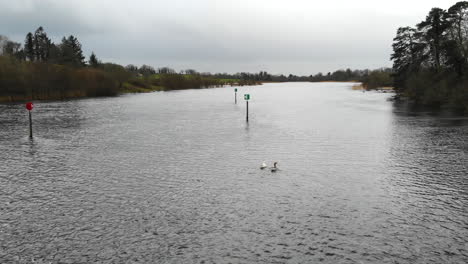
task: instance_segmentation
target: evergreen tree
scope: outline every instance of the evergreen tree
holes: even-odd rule
[[[81,45],[78,40],[73,36],[71,35],[67,38],[63,37],[62,39],[62,43],[60,44],[61,56],[61,63],[64,64],[80,67],[85,65],[83,53],[81,47]]]
[[[95,67],[95,68],[99,66],[100,63],[99,62],[95,54],[94,53],[93,51],[92,54],[90,56],[89,60],[89,64],[91,67]]]
[[[443,44],[445,36],[446,31],[448,27],[447,19],[447,14],[445,10],[438,8],[433,8],[428,15],[425,20],[417,25],[420,35],[425,41],[427,45],[427,49],[432,62],[434,68],[438,71],[440,70],[442,62],[442,56]]]
[[[49,50],[52,43],[50,39],[47,36],[47,35],[44,30],[43,27],[39,27],[35,32],[33,38],[33,44],[34,56],[36,61],[45,62],[48,60],[49,56]]]
[[[449,30],[449,38],[445,44],[445,48],[447,55],[448,64],[452,67],[457,71],[459,75],[463,75],[468,65],[468,2],[465,1],[456,3],[455,5],[448,9],[447,14],[447,19]]]
[[[84,59],[86,58],[83,56],[82,47],[80,43],[77,38],[72,35],[70,35],[68,39],[68,43],[69,43],[71,48],[73,52],[75,65],[78,66],[84,66],[85,64]]]
[[[391,55],[391,59],[394,61],[393,68],[396,74],[395,79],[396,87],[403,88],[409,73],[417,71],[420,64],[423,60],[422,53],[424,49],[425,44],[419,42],[418,37],[418,33],[415,28],[407,27],[402,27],[397,30],[397,34],[394,39],[393,48],[394,53]]]
[[[73,53],[72,49],[69,44],[67,38],[63,37],[59,46],[60,55],[59,58],[59,63],[61,64],[68,65],[72,65],[74,60]]]
[[[30,61],[34,61],[35,55],[34,48],[33,35],[30,31],[26,36],[24,47],[24,50],[25,58]]]

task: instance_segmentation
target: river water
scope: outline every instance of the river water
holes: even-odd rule
[[[283,83],[239,88],[239,101],[235,106],[233,88],[173,91],[61,102],[37,102],[33,114],[35,138],[29,141],[27,114],[22,104],[0,105],[0,263],[367,263],[468,263],[468,118],[414,110],[388,101],[392,94],[354,91],[349,83]],[[241,96],[245,93],[251,94],[249,125],[245,121],[245,102]],[[258,168],[264,160],[270,165],[277,160],[280,170],[275,173]]]

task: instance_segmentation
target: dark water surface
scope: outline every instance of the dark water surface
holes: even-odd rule
[[[37,103],[33,113],[35,133],[33,142],[28,139],[27,115],[23,105],[0,105],[0,263],[313,263],[468,263],[468,118],[409,111],[386,100],[391,94],[353,91],[350,84],[283,83],[239,88],[239,95],[250,92],[250,125],[245,124],[245,103],[233,104],[233,88],[176,91],[123,96],[112,98]],[[269,164],[277,160],[281,170],[276,173],[258,169],[264,159]]]

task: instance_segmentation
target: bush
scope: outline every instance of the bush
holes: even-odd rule
[[[375,89],[383,87],[389,87],[393,85],[393,79],[391,75],[391,72],[387,70],[376,70],[371,72],[366,76],[364,77],[362,82],[364,87],[369,90],[371,89]]]

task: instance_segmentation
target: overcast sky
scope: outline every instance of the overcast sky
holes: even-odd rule
[[[233,73],[243,71],[257,72],[263,70],[273,73],[289,73],[306,75],[346,68],[358,69],[391,66],[390,57],[392,40],[399,26],[412,26],[424,19],[432,7],[448,8],[458,1],[440,0],[424,0],[420,1],[398,0],[387,1],[375,0],[331,0],[325,1],[303,0],[158,0],[78,0],[74,1],[58,0],[0,0],[0,33],[22,43],[26,34],[41,25],[55,42],[59,42],[62,36],[71,34],[77,37],[82,44],[87,58],[93,50],[101,60],[126,65],[131,63],[137,65],[146,64],[156,67],[168,66],[178,70],[191,68],[201,71]]]

